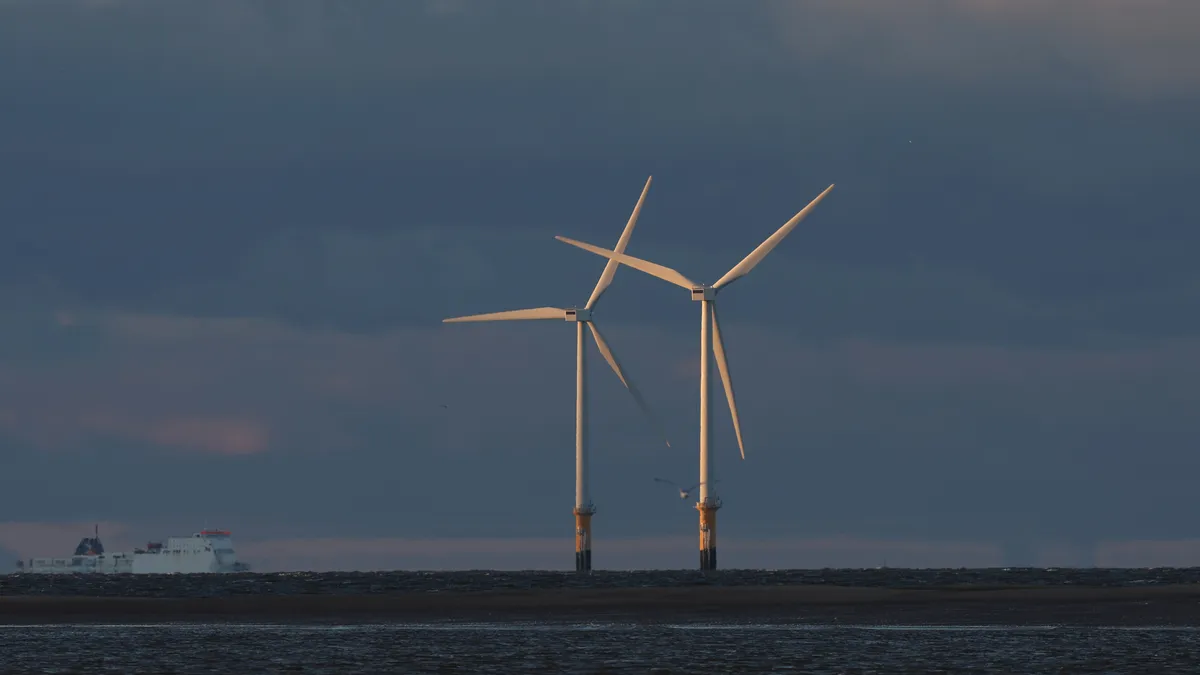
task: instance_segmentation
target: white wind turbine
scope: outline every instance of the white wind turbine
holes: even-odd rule
[[[716,512],[722,505],[715,488],[716,479],[713,457],[709,449],[711,439],[710,424],[711,420],[710,407],[711,394],[709,350],[713,349],[729,407],[742,459],[745,453],[733,388],[715,306],[715,297],[720,290],[748,273],[763,260],[835,186],[830,186],[712,285],[698,284],[672,269],[625,254],[619,250],[612,251],[561,236],[556,239],[634,268],[691,291],[692,300],[701,302],[700,421],[700,453],[699,500],[696,507],[700,514],[700,569],[716,569]]]
[[[606,265],[589,299],[583,308],[561,308],[547,307],[491,313],[444,319],[443,323],[553,319],[576,323],[576,491],[574,512],[576,517],[576,571],[581,572],[591,571],[591,517],[596,511],[591,501],[588,468],[588,414],[586,380],[586,345],[584,325],[589,329],[598,349],[641,409],[657,428],[658,423],[636,387],[624,371],[592,318],[592,312],[597,302],[610,285],[619,266],[618,261],[610,260]],[[650,176],[619,239],[615,250],[620,253],[625,250],[637,221],[652,180]]]

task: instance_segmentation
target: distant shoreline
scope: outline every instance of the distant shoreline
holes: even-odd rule
[[[715,620],[861,624],[943,624],[1200,625],[1200,584],[1129,587],[1027,587],[965,586],[919,589],[900,589],[813,585],[718,587],[409,592],[367,595],[312,594],[161,598],[62,596],[0,596],[0,624],[224,622],[309,623],[358,623],[404,621],[638,620],[705,621]]]

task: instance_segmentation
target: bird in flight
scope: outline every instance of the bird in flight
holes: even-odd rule
[[[691,487],[684,489],[674,482],[656,477],[654,481],[671,485],[679,491],[680,499],[687,499],[689,495],[692,491],[705,484],[706,483],[699,483]],[[719,482],[718,480],[713,482]]]

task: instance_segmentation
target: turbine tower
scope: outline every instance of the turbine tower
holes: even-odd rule
[[[672,269],[625,254],[619,250],[609,250],[558,235],[559,240],[634,268],[691,291],[691,300],[701,302],[700,359],[700,492],[696,506],[699,513],[700,570],[713,570],[717,568],[716,512],[722,505],[715,488],[716,481],[714,459],[710,451],[711,391],[709,349],[713,350],[729,407],[742,459],[746,457],[730,373],[715,307],[715,296],[724,288],[756,267],[835,186],[830,186],[712,285],[698,284]]]
[[[657,428],[658,423],[636,387],[623,370],[610,347],[595,324],[592,315],[595,305],[612,282],[620,263],[611,259],[606,265],[589,299],[583,308],[561,308],[547,307],[491,313],[444,319],[443,323],[524,320],[563,320],[576,323],[576,430],[575,439],[576,479],[574,512],[576,525],[576,572],[590,572],[592,567],[591,552],[592,537],[591,520],[595,508],[590,498],[588,444],[588,413],[586,379],[586,344],[584,325],[588,328],[600,352],[644,413]],[[636,223],[652,180],[650,176],[616,245],[616,252],[624,252]]]

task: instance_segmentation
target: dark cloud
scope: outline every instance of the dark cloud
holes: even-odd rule
[[[177,474],[229,490],[206,514],[256,519],[267,529],[301,518],[333,536],[553,536],[561,532],[571,489],[570,339],[567,325],[439,326],[444,316],[586,301],[604,261],[553,240],[556,233],[611,247],[647,175],[656,177],[629,252],[712,282],[830,183],[838,188],[763,264],[720,299],[751,457],[734,461],[727,421],[719,419],[729,527],[752,536],[901,536],[1002,541],[1011,552],[1067,537],[1071,557],[1105,537],[1183,537],[1191,462],[1197,322],[1196,234],[1190,220],[1200,109],[1195,3],[1151,1],[1129,22],[1123,2],[795,3],[642,3],[32,2],[0,2],[0,83],[7,95],[0,136],[0,429],[4,431],[0,502],[18,518],[70,519],[103,498],[115,519],[148,521],[144,495],[168,504]],[[677,450],[659,449],[625,394],[595,357],[596,496],[610,531],[636,535],[667,531],[692,516],[666,511],[649,475],[690,475],[694,461],[696,309],[676,288],[623,268],[597,314],[607,335],[670,428]],[[58,512],[28,500],[52,493]],[[179,510],[164,527],[204,514]]]

